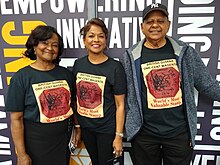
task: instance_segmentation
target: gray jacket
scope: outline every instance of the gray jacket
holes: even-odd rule
[[[181,80],[183,88],[183,101],[186,113],[188,125],[193,146],[195,146],[195,138],[197,131],[197,108],[195,103],[194,92],[194,88],[196,88],[198,92],[202,93],[214,100],[220,101],[220,89],[219,82],[212,78],[207,68],[204,64],[196,50],[182,41],[176,40],[172,38],[167,36],[171,43],[173,47],[177,62],[180,73]],[[126,113],[125,132],[128,140],[132,140],[140,130],[143,123],[143,119],[140,88],[141,82],[141,73],[140,66],[141,62],[140,59],[142,47],[145,39],[143,39],[125,52],[120,60],[124,67],[127,79],[127,86],[126,109]]]

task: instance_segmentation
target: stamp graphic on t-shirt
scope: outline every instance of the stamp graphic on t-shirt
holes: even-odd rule
[[[40,115],[40,121],[43,123],[48,123],[52,122],[61,121],[69,117],[73,113],[71,108],[70,105],[70,92],[69,87],[66,81],[64,80],[57,80],[59,81],[54,81],[36,84],[32,85],[37,101],[39,107]]]
[[[182,94],[180,86],[180,80],[179,71],[175,59],[168,59],[170,60],[166,60],[151,62],[146,63],[141,65],[143,75],[146,87],[147,87],[147,100],[149,109],[159,109],[175,107],[182,105]]]
[[[77,85],[77,89],[80,89],[77,91],[77,95],[80,97],[78,98],[79,104],[82,108],[83,107],[90,109],[96,108],[97,106],[101,104],[102,91],[101,90],[97,83],[89,82],[81,80]]]
[[[85,116],[91,118],[99,118],[104,116],[103,107],[103,101],[104,87],[106,79],[106,77],[83,73],[77,73],[77,82],[76,80],[77,86],[76,84],[77,92],[77,110],[80,115]]]
[[[153,69],[146,75],[147,85],[148,83],[149,92],[156,98],[161,98],[174,97],[177,93],[179,89],[179,74],[174,68],[170,67],[166,68],[158,69]]]

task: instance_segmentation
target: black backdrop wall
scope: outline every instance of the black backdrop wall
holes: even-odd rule
[[[59,0],[55,1],[51,0],[0,0],[0,27],[1,31],[0,40],[0,133],[0,164],[9,165],[15,165],[15,155],[13,143],[10,132],[10,123],[9,115],[4,112],[5,100],[10,77],[19,69],[31,63],[31,61],[21,58],[21,53],[24,49],[24,45],[31,30],[38,24],[46,24],[56,27],[64,40],[65,50],[60,64],[66,67],[71,68],[76,58],[85,55],[84,47],[81,39],[79,35],[79,31],[84,25],[87,20],[94,16],[102,18],[105,22],[110,32],[109,37],[108,52],[109,56],[116,58],[120,57],[125,50],[127,48],[134,44],[143,37],[140,30],[140,24],[142,20],[141,11],[148,5],[153,2],[161,3],[168,6],[169,14],[169,18],[172,23],[169,33],[169,35],[189,43],[192,46],[199,52],[204,62],[209,69],[213,77],[220,81],[220,42],[219,38],[220,30],[220,1],[216,0],[158,0],[156,1],[148,0]],[[197,97],[195,101],[198,107],[198,124],[197,122],[198,133],[196,137],[196,145],[192,165],[220,165],[220,103],[209,99],[195,91]],[[78,152],[77,156],[73,156],[74,164],[89,164],[89,158],[83,147]],[[130,144],[125,142],[124,164],[132,164],[132,157],[129,152],[129,148]],[[96,6],[91,6],[91,1]]]

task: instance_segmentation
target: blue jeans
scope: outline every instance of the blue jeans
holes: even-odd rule
[[[192,159],[193,149],[190,145],[190,142],[189,137],[187,131],[184,131],[184,132],[172,138],[161,138],[148,135],[147,135],[142,132],[139,133],[132,142],[132,148],[134,156],[134,165],[162,165],[162,161],[164,165],[190,165],[191,159]]]

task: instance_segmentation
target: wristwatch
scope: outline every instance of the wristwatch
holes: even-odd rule
[[[124,134],[121,132],[116,132],[115,134],[123,138]]]

